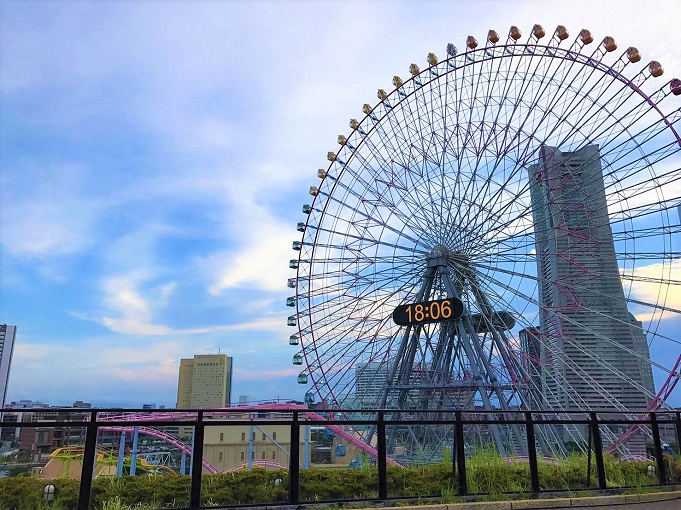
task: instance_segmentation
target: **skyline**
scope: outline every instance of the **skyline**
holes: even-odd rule
[[[349,4],[340,11],[324,5],[294,4],[193,4],[143,5],[33,4],[5,3],[2,8],[2,174],[0,322],[17,326],[17,339],[7,401],[29,399],[64,405],[77,399],[105,405],[173,404],[181,359],[220,351],[234,358],[234,399],[245,393],[252,399],[301,398],[306,388],[297,384],[286,324],[286,279],[294,275],[288,266],[301,207],[339,133],[348,133],[347,120],[358,115],[364,102],[375,102],[376,88],[388,88],[393,74],[406,74],[410,62],[423,63],[429,50],[442,55],[448,41],[462,47],[469,33],[481,39],[491,27],[504,34],[513,23],[526,34],[536,22],[551,30],[560,22],[573,33],[588,27],[597,39],[611,34],[622,47],[637,45],[645,60],[660,60],[669,78],[681,76],[681,58],[674,54],[675,41],[658,36],[672,31],[681,9],[671,1],[632,27],[620,3],[588,4],[590,15],[557,12],[548,5],[522,2],[511,12],[498,12],[490,1],[483,20],[472,5],[433,3],[427,16],[408,4]],[[671,334],[681,329],[681,319],[669,318],[660,326]],[[681,309],[681,296],[671,295],[673,306]]]

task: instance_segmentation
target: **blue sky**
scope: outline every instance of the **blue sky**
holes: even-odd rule
[[[234,356],[234,399],[244,393],[253,399],[302,397],[287,340],[285,297],[291,242],[299,237],[295,227],[310,184],[351,117],[359,116],[363,102],[375,102],[376,88],[389,89],[393,74],[406,75],[410,62],[423,63],[430,50],[442,55],[448,41],[462,46],[470,33],[482,41],[490,27],[504,34],[513,23],[526,32],[537,22],[550,31],[561,22],[573,33],[586,26],[598,39],[610,34],[623,46],[636,45],[646,59],[660,60],[670,77],[681,77],[678,30],[681,9],[676,2],[656,2],[655,11],[642,9],[639,2],[558,3],[538,2],[314,2],[2,2],[0,225],[0,321],[19,327],[8,399],[37,399],[60,405],[83,399],[99,405],[139,406],[147,402],[175,405],[179,358],[218,351]],[[678,335],[679,320],[664,327]]]

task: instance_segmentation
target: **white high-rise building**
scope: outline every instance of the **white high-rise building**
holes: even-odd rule
[[[16,334],[16,326],[9,326],[4,324],[0,326],[0,398],[2,399],[0,402],[0,408],[4,407],[7,391]]]
[[[386,377],[385,374],[385,366],[383,366],[383,372],[380,371],[382,366],[379,362],[359,363],[355,368],[355,404],[361,409],[372,409],[377,407],[381,398]]]
[[[622,409],[637,411],[644,410],[655,393],[646,335],[641,324],[628,311],[621,281],[609,219],[599,150],[597,146],[591,145],[571,153],[545,146],[541,149],[540,162],[529,169],[537,260],[537,269],[540,303],[540,333],[546,352],[542,352],[541,385],[548,407],[567,410],[590,408],[595,410]]]

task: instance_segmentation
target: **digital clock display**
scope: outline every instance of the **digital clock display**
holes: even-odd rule
[[[447,299],[402,305],[398,306],[393,313],[393,320],[398,325],[410,325],[432,323],[459,319],[463,315],[464,309],[462,301],[457,298],[447,298]]]

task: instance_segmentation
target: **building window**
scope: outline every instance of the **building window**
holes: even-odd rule
[[[220,442],[224,441],[224,433],[221,432],[220,435],[220,439],[219,437]]]
[[[276,451],[272,451],[272,460],[275,460],[276,458]]]
[[[241,441],[245,441],[245,432],[242,432],[241,437]]]
[[[245,453],[246,452],[242,451],[240,453],[240,458],[242,461],[245,460]]]
[[[255,451],[252,451],[251,454],[251,459],[253,460],[255,457]]]
[[[252,435],[252,439],[254,442],[256,438],[256,434],[254,431]]]
[[[224,460],[223,459],[223,452],[219,452],[218,459],[220,461]]]
[[[266,456],[266,452],[264,450],[261,455],[262,460],[265,460]]]
[[[273,432],[272,437],[274,441],[276,441],[277,435],[277,433],[275,432]]]
[[[262,441],[265,441],[266,439],[266,435],[263,431],[262,436]]]

